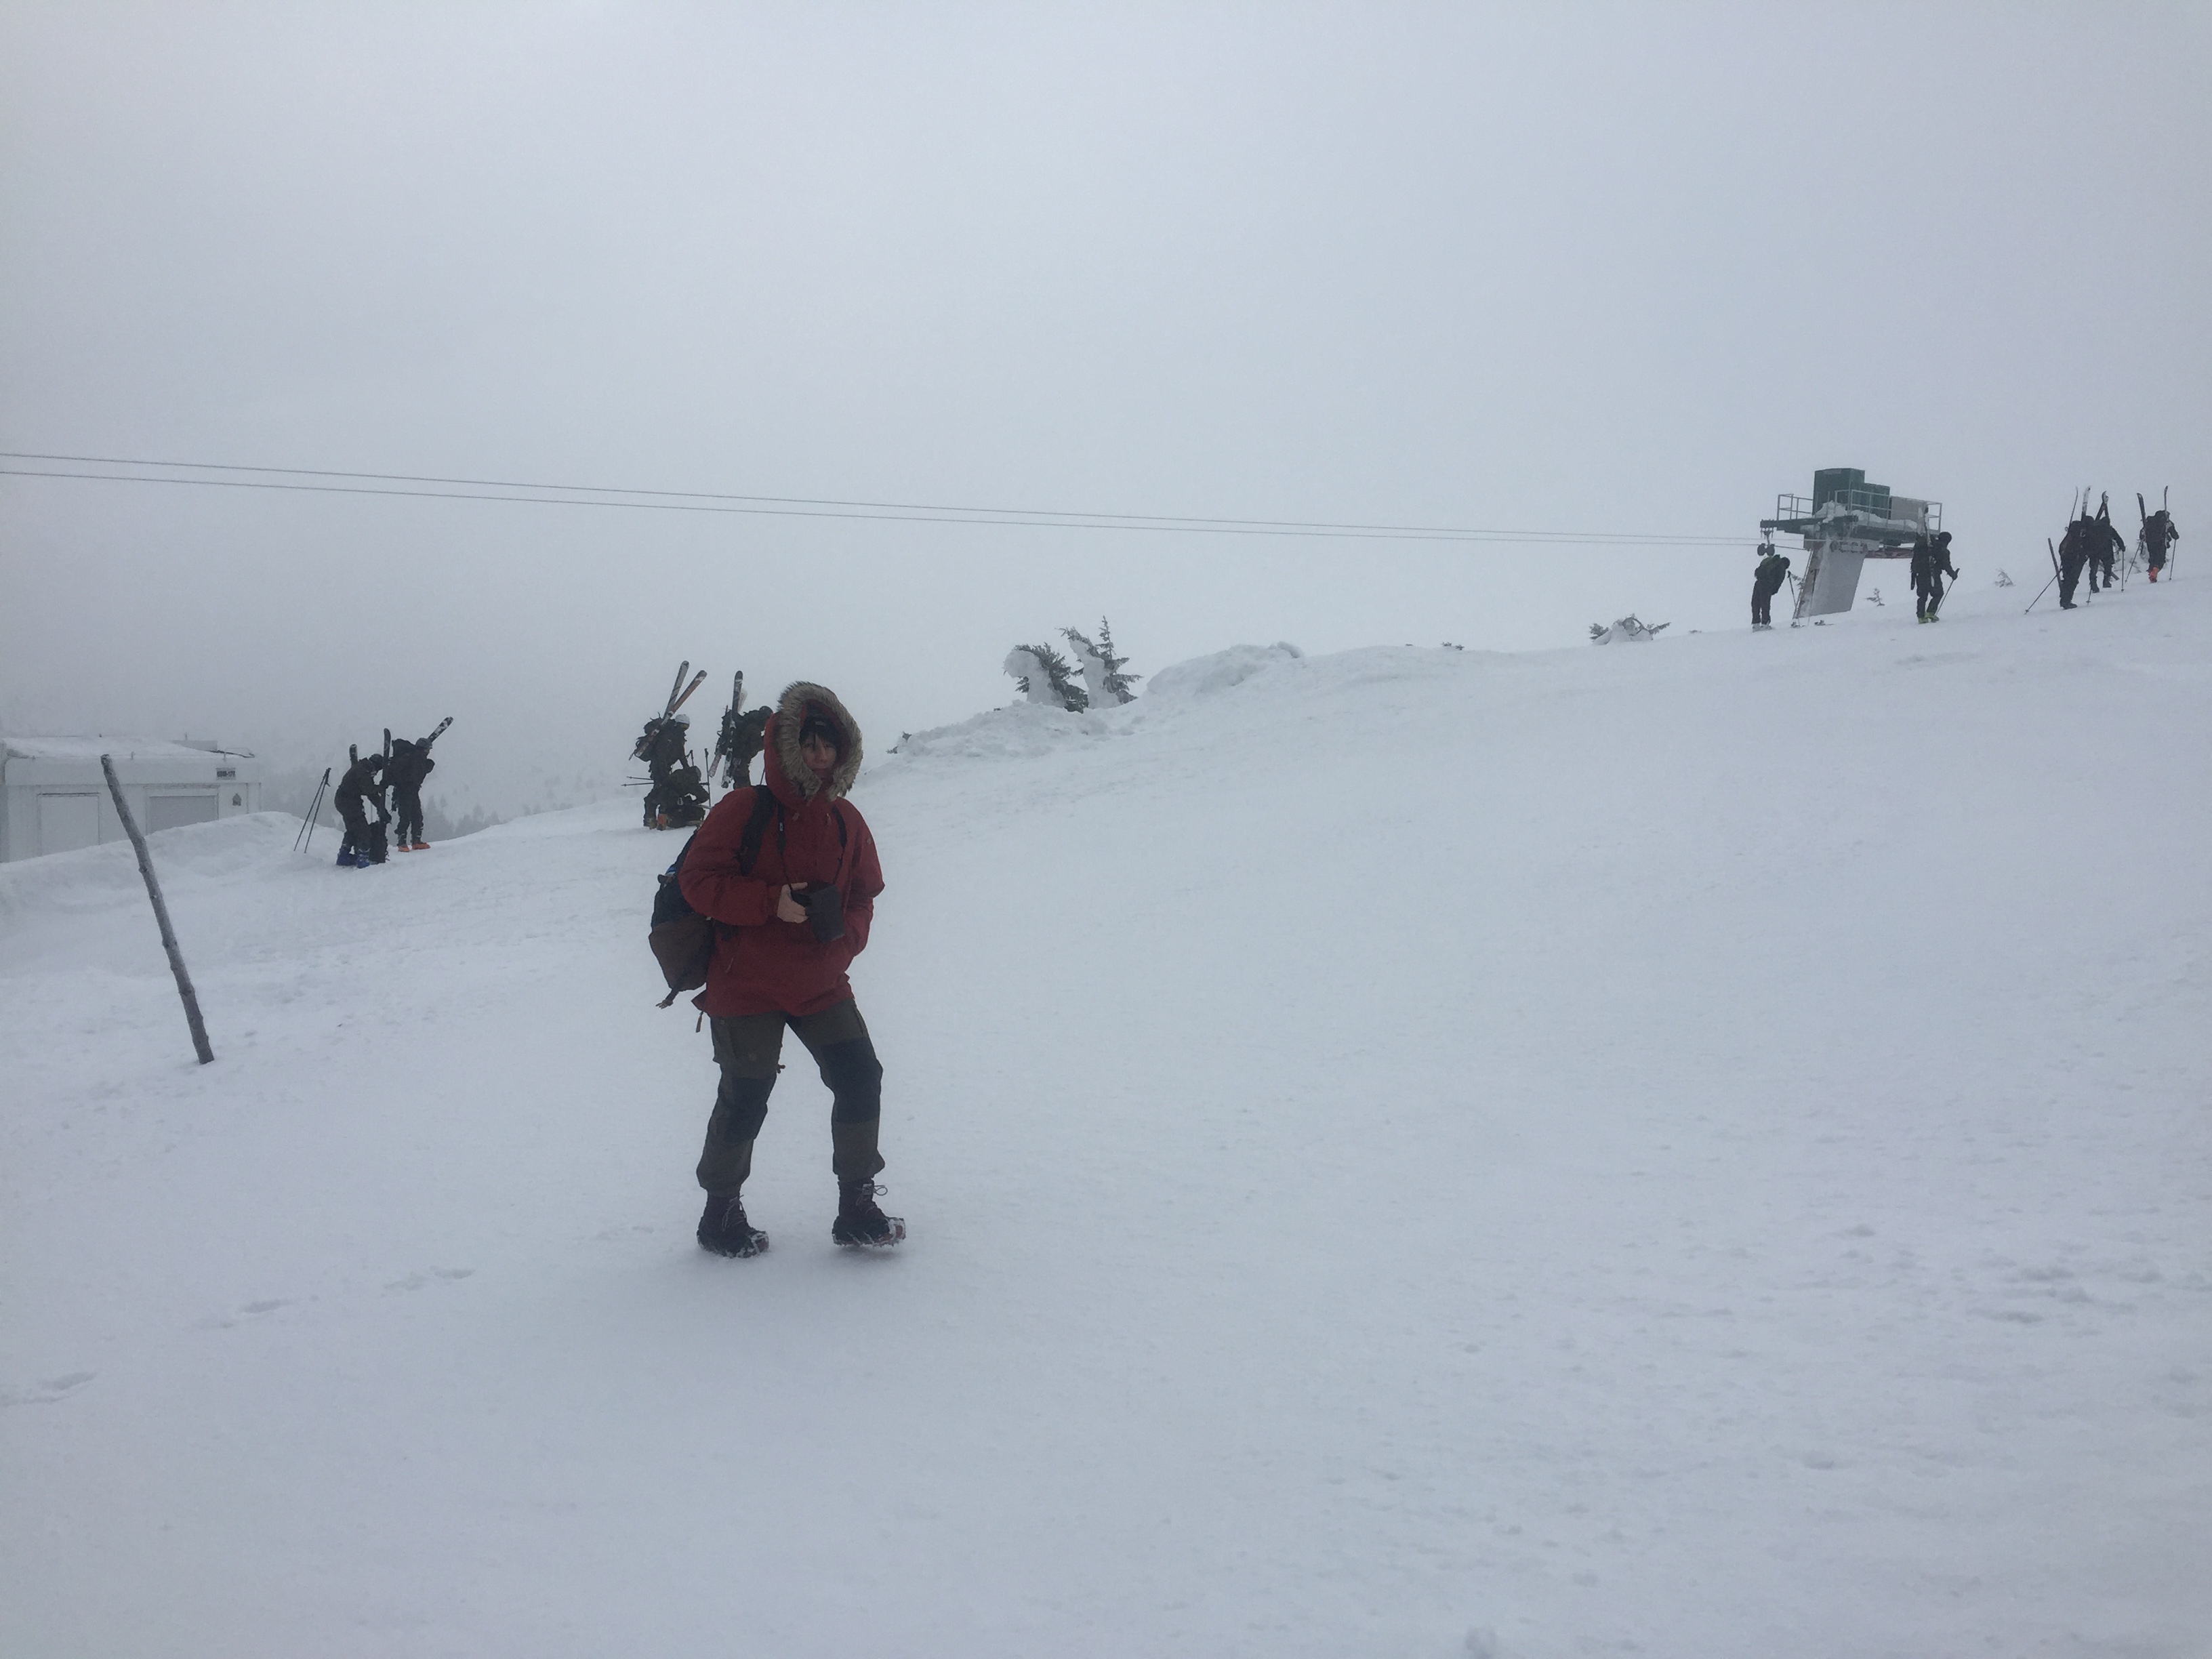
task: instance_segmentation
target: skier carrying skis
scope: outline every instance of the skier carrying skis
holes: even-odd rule
[[[1916,596],[1916,621],[1929,623],[1937,620],[1939,609],[1945,593],[1942,580],[1946,575],[1955,580],[1959,574],[1949,561],[1950,532],[1939,531],[1933,538],[1923,536],[1916,538],[1911,559],[1911,576]]]
[[[1753,598],[1753,625],[1755,629],[1771,628],[1771,608],[1772,599],[1783,585],[1791,561],[1779,554],[1769,542],[1761,545],[1762,557],[1755,568]]]
[[[386,761],[380,752],[356,757],[337,787],[333,799],[345,828],[337,860],[339,866],[364,867],[386,860],[386,825],[387,816],[381,778]],[[373,826],[367,817],[367,807],[373,804],[377,816]]]
[[[750,783],[751,762],[763,749],[765,726],[771,712],[765,706],[742,712],[743,674],[735,676],[732,701],[724,715],[715,747],[706,773],[710,784],[718,765],[722,770],[726,789]]]
[[[428,850],[428,845],[422,838],[423,821],[420,789],[435,764],[428,752],[431,739],[415,740],[394,739],[391,761],[386,769],[386,780],[391,790],[397,823],[396,844],[400,850]]]
[[[2092,594],[2099,591],[2099,576],[2101,572],[2103,586],[2108,590],[2117,582],[2115,559],[2125,550],[2124,539],[2112,524],[2108,495],[2101,499],[2097,515],[2087,533]]]
[[[719,926],[704,990],[694,1001],[708,1017],[720,1081],[696,1174],[708,1199],[696,1232],[702,1248],[721,1255],[751,1256],[768,1248],[768,1237],[746,1218],[741,1194],[775,1079],[786,1028],[796,1032],[832,1093],[832,1165],[841,1195],[831,1236],[843,1248],[890,1249],[905,1237],[905,1224],[877,1206],[882,1070],[845,970],[866,944],[883,878],[871,830],[846,796],[860,769],[862,751],[859,726],[832,691],[802,681],[787,688],[767,726],[763,783],[729,792],[684,850],[678,878],[684,899]]]
[[[665,828],[665,816],[676,806],[679,794],[674,774],[685,765],[690,715],[679,710],[649,721],[635,752],[646,762],[653,781],[644,804],[644,827]]]
[[[2075,608],[2074,596],[2083,568],[2090,556],[2090,540],[2094,524],[2085,510],[2069,525],[2058,544],[2059,572],[2059,604],[2061,610]]]
[[[2148,579],[2154,583],[2166,565],[2172,545],[2178,539],[2179,532],[2168,509],[2163,506],[2155,513],[2144,515],[2139,534],[2148,566]]]

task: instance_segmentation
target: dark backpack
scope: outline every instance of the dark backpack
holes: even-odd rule
[[[716,924],[692,907],[681,891],[679,875],[696,832],[659,878],[648,933],[648,944],[663,972],[670,992],[657,1006],[669,1007],[680,992],[702,987],[706,981],[716,939]],[[749,875],[757,861],[769,818],[781,816],[773,792],[758,786],[739,845],[738,863],[740,873]]]

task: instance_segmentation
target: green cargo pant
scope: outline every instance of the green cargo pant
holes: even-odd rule
[[[696,1174],[700,1184],[710,1195],[736,1196],[750,1173],[753,1145],[764,1119],[777,1073],[786,1026],[798,1033],[832,1092],[833,1169],[840,1182],[868,1179],[884,1167],[878,1146],[882,1069],[855,1002],[848,1000],[813,1014],[797,1018],[778,1013],[710,1018],[709,1025],[721,1079]]]

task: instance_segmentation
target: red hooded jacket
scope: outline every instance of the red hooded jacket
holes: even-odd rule
[[[773,1012],[803,1017],[854,998],[846,968],[868,941],[874,898],[884,887],[873,837],[857,809],[843,798],[860,768],[860,729],[840,702],[825,688],[801,681],[786,689],[764,733],[764,785],[733,789],[710,812],[690,846],[679,878],[684,897],[695,909],[720,924],[706,983],[695,1005],[715,1018]],[[818,943],[806,922],[786,922],[776,916],[779,891],[785,885],[835,884],[842,890],[844,937],[829,944]],[[845,734],[838,765],[827,781],[815,778],[799,752],[799,730],[807,718],[818,714],[834,720]],[[760,787],[773,792],[779,809],[767,823],[750,875],[738,871],[738,850]]]

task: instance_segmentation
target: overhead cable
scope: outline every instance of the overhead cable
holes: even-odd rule
[[[24,452],[0,452],[0,460],[55,462],[71,470],[0,465],[0,476],[383,496],[838,520],[1311,538],[1577,545],[1736,546],[1746,537],[1508,529],[1068,511],[648,489]],[[119,468],[158,469],[152,472],[83,470]],[[252,477],[190,476],[210,473],[254,474]]]

